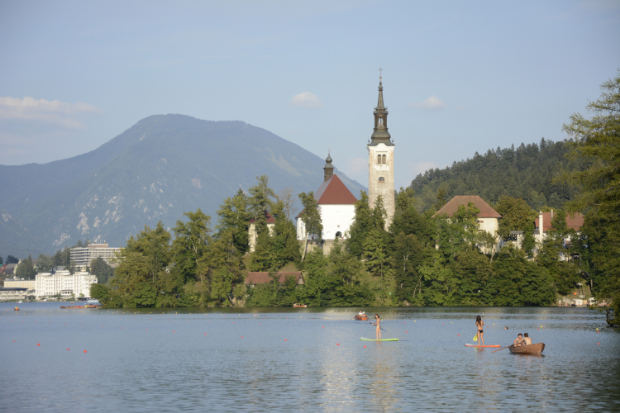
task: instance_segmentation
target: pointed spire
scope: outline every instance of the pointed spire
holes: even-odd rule
[[[379,110],[384,110],[386,109],[384,105],[383,94],[383,89],[381,79],[380,77],[380,81],[378,91],[379,89],[378,103],[376,109]]]
[[[388,131],[387,123],[388,111],[384,104],[382,78],[380,75],[380,81],[378,89],[379,93],[378,98],[378,104],[373,113],[374,115],[374,126],[373,133],[371,137],[372,141],[369,145],[373,146],[379,143],[383,143],[389,146],[392,146],[391,137]]]

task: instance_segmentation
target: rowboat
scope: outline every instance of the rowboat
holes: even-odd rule
[[[534,344],[521,346],[512,346],[508,347],[510,352],[514,354],[538,355],[542,353],[545,347],[545,343],[538,343]]]
[[[307,305],[303,304],[296,303],[292,305],[294,306],[292,307],[297,308],[304,308],[308,307]]]
[[[367,315],[365,314],[356,314],[355,316],[355,320],[362,321],[367,321],[368,319]]]

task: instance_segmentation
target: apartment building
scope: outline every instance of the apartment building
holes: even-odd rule
[[[79,269],[86,269],[94,259],[101,257],[108,265],[114,264],[113,260],[115,257],[117,252],[120,252],[121,248],[110,248],[107,243],[102,244],[90,244],[86,247],[73,247],[70,251],[70,258]]]

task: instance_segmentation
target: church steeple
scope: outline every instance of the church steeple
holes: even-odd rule
[[[324,182],[328,180],[333,176],[333,172],[334,168],[332,164],[332,159],[330,155],[330,151],[328,149],[328,156],[325,161],[326,161],[326,163],[324,167]]]
[[[388,131],[387,123],[388,111],[384,104],[383,94],[382,77],[380,77],[378,103],[373,113],[374,115],[374,127],[370,145],[374,146],[380,143],[383,143],[388,146],[392,146],[391,137]]]

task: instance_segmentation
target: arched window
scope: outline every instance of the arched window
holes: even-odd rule
[[[383,125],[383,121],[382,117],[379,117],[378,122],[378,126],[382,126]]]
[[[377,161],[378,164],[381,164],[382,161],[380,153],[379,155],[376,156],[378,156]]]
[[[384,177],[379,177],[379,181],[380,183],[384,183],[385,181]]]
[[[386,155],[382,155],[382,164],[386,164]]]
[[[339,230],[338,232],[336,232],[335,236],[337,239],[342,238],[342,234]]]

